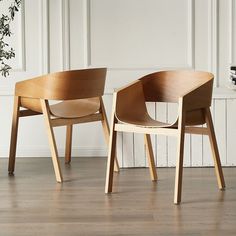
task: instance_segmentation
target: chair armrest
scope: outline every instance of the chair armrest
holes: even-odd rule
[[[183,102],[183,109],[186,111],[190,111],[208,107],[212,106],[211,105],[212,98],[213,80],[210,80],[202,85],[190,91],[184,95],[182,96]]]
[[[139,117],[144,115],[142,114],[147,114],[147,110],[145,102],[145,98],[144,96],[143,89],[141,81],[138,80],[116,91],[117,95],[116,102],[115,107],[116,105],[115,113],[117,118],[121,120],[133,118],[131,117]]]

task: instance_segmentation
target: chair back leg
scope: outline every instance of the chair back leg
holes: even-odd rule
[[[155,163],[153,151],[152,146],[150,134],[145,134],[144,137],[146,148],[147,157],[149,164],[150,175],[152,180],[153,181],[157,181],[157,175]]]
[[[71,161],[71,154],[72,138],[73,126],[71,125],[67,125],[66,128],[66,139],[65,154],[65,164],[69,164]]]
[[[44,118],[48,136],[50,148],[51,150],[52,160],[56,177],[57,182],[63,182],[63,180],[60,165],[58,158],[58,154],[56,145],[55,138],[52,125],[51,126],[50,117],[48,101],[41,99],[41,104]]]
[[[17,144],[17,142],[18,127],[19,119],[19,115],[20,101],[20,97],[16,96],[15,95],[14,102],[14,107],[13,114],[12,125],[11,136],[10,147],[9,158],[8,169],[9,175],[13,175],[15,167],[16,148]]]
[[[207,126],[209,139],[213,157],[214,162],[215,170],[216,175],[219,189],[223,189],[225,188],[225,184],[224,177],[221,164],[218,148],[216,138],[213,124],[212,119],[211,112],[209,108],[208,107],[205,111],[206,122]]]

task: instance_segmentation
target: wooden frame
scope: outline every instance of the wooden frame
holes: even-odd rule
[[[10,175],[13,175],[15,167],[15,163],[17,140],[18,125],[20,117],[27,117],[37,115],[43,115],[47,132],[55,174],[57,182],[63,182],[63,178],[58,157],[58,153],[53,128],[60,126],[66,126],[65,163],[71,163],[71,149],[72,141],[73,125],[88,122],[101,121],[103,128],[106,141],[108,140],[109,134],[109,127],[104,106],[102,97],[104,89],[106,72],[106,68],[99,68],[97,69],[88,69],[55,73],[20,82],[16,84],[12,125],[11,140],[8,171]],[[54,105],[49,105],[49,99],[56,100],[64,100],[64,101]],[[115,167],[115,171],[119,171],[119,166],[116,159]]]
[[[210,140],[213,156],[219,189],[224,189],[225,185],[224,178],[219,155],[210,109],[212,94],[212,89],[214,76],[210,73],[206,72],[188,71],[162,71],[150,74],[118,90],[114,93],[111,123],[111,130],[108,157],[105,189],[105,193],[111,193],[113,185],[113,168],[115,159],[116,141],[117,132],[126,132],[143,133],[145,137],[145,142],[147,146],[147,152],[149,159],[149,165],[152,180],[157,180],[156,169],[154,161],[150,139],[150,134],[158,134],[174,136],[178,139],[174,198],[174,203],[179,204],[181,200],[183,169],[184,139],[185,133],[208,135]],[[152,119],[148,114],[145,102],[175,102],[179,104],[178,116],[172,124],[163,123]],[[196,127],[196,125],[202,125],[207,124],[207,128]]]

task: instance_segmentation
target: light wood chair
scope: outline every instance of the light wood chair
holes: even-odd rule
[[[106,141],[109,142],[109,128],[102,96],[104,92],[104,88],[106,75],[106,68],[98,68],[96,69],[89,69],[69,71],[54,73],[27,80],[16,83],[15,89],[14,108],[12,126],[8,171],[11,176],[14,172],[17,140],[18,122],[20,117],[25,117],[37,115],[43,115],[47,131],[56,179],[59,183],[63,181],[53,129],[53,127],[63,126],[67,126],[66,134],[65,162],[70,164],[71,158],[72,130],[73,124],[76,124],[88,122],[101,121]],[[49,106],[49,100],[56,100],[59,102]],[[116,160],[115,170],[119,172],[119,166]]]
[[[174,203],[177,204],[181,202],[182,177],[183,169],[184,137],[186,133],[208,135],[210,141],[215,167],[216,174],[219,188],[224,189],[225,185],[217,144],[210,109],[212,97],[212,90],[214,77],[212,73],[191,71],[179,71],[164,71],[153,73],[143,77],[129,85],[118,90],[114,93],[111,123],[111,129],[109,149],[108,153],[107,170],[105,192],[108,193],[112,192],[113,178],[113,171],[115,156],[117,132],[128,132],[141,133],[145,134],[145,141],[151,176],[152,180],[157,180],[157,176],[156,171],[151,143],[150,134],[158,134],[174,136],[178,138],[177,151],[177,158],[174,197]],[[178,103],[178,116],[172,124],[165,123],[152,119],[148,114],[145,102],[157,102]],[[197,127],[195,126],[206,124],[206,127]]]

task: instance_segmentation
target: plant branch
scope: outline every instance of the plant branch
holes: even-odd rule
[[[15,57],[15,52],[13,48],[8,44],[5,41],[6,37],[11,37],[12,33],[10,25],[11,23],[14,19],[16,14],[19,10],[21,4],[21,0],[13,0],[10,4],[9,8],[8,9],[8,14],[3,14],[0,18],[0,72],[2,76],[7,77],[9,75],[9,71],[13,68],[7,64],[7,60],[11,59],[11,58]],[[4,0],[0,0],[1,3]]]

